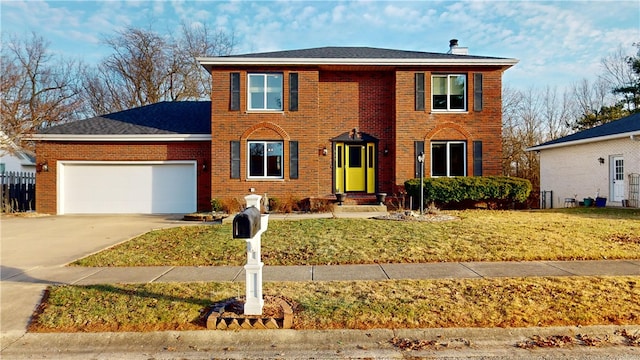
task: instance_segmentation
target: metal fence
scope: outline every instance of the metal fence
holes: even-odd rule
[[[31,172],[2,172],[0,175],[0,203],[2,212],[22,212],[35,210],[35,173]]]
[[[640,173],[633,173],[629,175],[629,194],[628,205],[632,207],[640,207]]]

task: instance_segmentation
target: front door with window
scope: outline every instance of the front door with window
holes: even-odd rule
[[[624,199],[625,184],[624,175],[624,162],[623,157],[619,156],[615,156],[611,158],[611,191],[612,189],[611,200],[614,201],[619,202]]]
[[[360,192],[375,193],[375,143],[351,143],[337,142],[334,148],[335,192]]]

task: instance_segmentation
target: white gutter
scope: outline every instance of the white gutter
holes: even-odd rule
[[[101,141],[118,142],[143,142],[166,141],[178,142],[181,141],[210,141],[212,138],[211,134],[147,134],[127,135],[117,134],[95,135],[61,134],[34,134],[28,137],[29,140],[52,141],[95,142]]]
[[[541,145],[535,146],[525,149],[525,151],[537,151],[554,148],[590,143],[609,140],[623,138],[628,137],[632,139],[632,140],[639,139],[640,135],[640,131],[632,131],[634,132],[629,132],[610,135],[577,140],[558,143],[546,145]]]
[[[443,59],[414,59],[360,58],[266,58],[244,57],[197,57],[196,60],[203,66],[224,66],[232,65],[236,66],[241,65],[245,66],[250,65],[356,65],[387,66],[413,66],[436,65],[481,65],[504,66],[513,66],[520,61],[516,59],[486,59],[466,58],[462,57],[458,59],[445,58]]]

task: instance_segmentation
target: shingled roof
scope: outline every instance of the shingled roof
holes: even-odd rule
[[[585,130],[557,139],[530,148],[526,149],[530,151],[543,150],[541,149],[572,145],[578,143],[582,143],[632,136],[640,136],[640,113],[638,113],[589,129]]]
[[[205,57],[198,57],[197,60],[207,69],[217,65],[227,66],[266,65],[361,65],[382,66],[461,65],[482,65],[508,67],[515,65],[518,61],[516,59],[443,53],[412,51],[365,47],[319,47],[306,49],[256,53],[223,56]]]
[[[227,58],[231,57],[246,58],[276,58],[285,59],[289,58],[336,59],[454,59],[467,58],[490,59],[500,59],[495,57],[476,56],[414,51],[399,50],[367,47],[320,47],[316,48],[269,52],[222,56]]]
[[[194,134],[211,135],[211,101],[181,101],[179,102],[162,102],[73,122],[67,123],[42,130],[35,138],[45,138],[49,135],[63,134],[68,135],[157,135],[180,134]]]

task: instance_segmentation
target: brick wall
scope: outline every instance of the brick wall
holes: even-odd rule
[[[211,146],[209,142],[115,142],[111,143],[97,142],[45,142],[41,141],[36,143],[37,163],[47,162],[49,171],[36,173],[36,211],[42,213],[55,214],[57,210],[57,162],[63,160],[114,161],[157,161],[180,160],[196,160],[198,165],[198,177],[197,206],[199,210],[211,210],[210,199],[211,177],[211,170],[201,171],[203,163],[210,169],[211,159]]]
[[[414,141],[424,141],[428,159],[429,142],[433,140],[464,140],[467,144],[467,174],[473,174],[473,141],[483,141],[483,175],[501,175],[501,68],[447,68],[446,72],[467,74],[467,111],[463,113],[439,113],[431,111],[431,74],[442,69],[384,70],[339,68],[334,71],[324,68],[302,67],[284,69],[283,74],[284,111],[268,113],[247,112],[247,71],[227,68],[212,70],[212,175],[211,198],[240,197],[254,187],[259,194],[267,193],[271,196],[281,197],[290,195],[299,198],[331,194],[333,188],[331,139],[355,128],[379,139],[378,150],[378,191],[393,193],[396,187],[414,176]],[[285,167],[284,180],[247,180],[246,156],[248,139],[281,140],[285,142]],[[290,71],[299,73],[299,111],[288,111],[288,78]],[[240,111],[229,111],[230,72],[240,72]],[[290,179],[288,172],[288,144],[290,140],[299,142],[299,179]],[[240,179],[230,179],[230,141],[241,141]],[[425,111],[415,111],[415,87],[414,80],[416,71],[425,73]],[[476,71],[483,73],[483,111],[473,112],[473,75]],[[272,68],[252,68],[251,72],[274,72]],[[328,156],[323,156],[321,149],[328,148]],[[427,160],[425,172],[429,174],[430,164]]]
[[[483,141],[483,175],[498,175],[502,174],[501,165],[502,144],[501,137],[501,69],[473,68],[449,68],[445,71],[429,71],[417,70],[396,72],[396,118],[395,129],[396,137],[395,152],[397,165],[394,179],[395,183],[401,185],[405,181],[414,177],[414,141],[425,141],[425,175],[429,176],[431,167],[430,142],[436,140],[467,141],[467,176],[473,175],[473,141]],[[431,111],[431,77],[432,73],[467,74],[467,111],[459,113],[444,113]],[[425,73],[425,111],[415,111],[415,72]],[[474,75],[477,71],[483,74],[483,110],[478,112],[473,112],[474,96]]]

